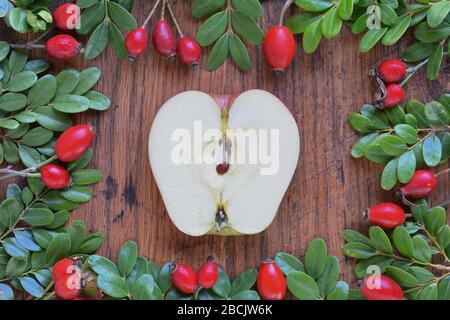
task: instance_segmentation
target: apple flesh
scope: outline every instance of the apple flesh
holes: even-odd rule
[[[296,169],[299,155],[299,135],[296,123],[292,115],[282,102],[270,93],[260,90],[249,90],[237,96],[218,96],[196,91],[189,91],[181,93],[168,100],[159,111],[153,123],[149,138],[149,157],[152,170],[170,218],[179,230],[191,236],[198,236],[206,234],[223,235],[256,234],[267,228],[275,217],[277,210]],[[267,143],[269,151],[264,161],[250,162],[251,144],[235,138],[235,133],[251,131],[263,132],[270,134],[275,132],[274,141],[269,135]],[[181,141],[174,138],[174,132],[180,129],[189,134],[192,139],[190,147],[192,160],[201,153],[204,158],[214,155],[213,159],[218,161],[201,162],[187,161],[181,163],[174,161],[174,154],[178,154],[176,145]],[[195,123],[201,121],[203,134],[210,129],[220,132],[220,136],[214,139],[195,134]],[[228,165],[224,173],[217,169],[220,164]],[[248,161],[243,162],[235,161],[241,156]]]

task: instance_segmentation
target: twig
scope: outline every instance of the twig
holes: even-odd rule
[[[144,28],[145,28],[153,15],[155,13],[158,6],[161,0],[157,0],[151,11],[144,22],[141,27]]]

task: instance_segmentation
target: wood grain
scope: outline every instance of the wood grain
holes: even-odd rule
[[[95,143],[95,154],[91,166],[98,168],[104,173],[105,179],[95,186],[95,198],[75,211],[71,219],[84,219],[91,232],[102,231],[107,235],[100,253],[115,259],[123,242],[130,239],[138,242],[141,254],[160,263],[170,260],[188,263],[197,268],[208,255],[214,255],[232,277],[245,268],[256,266],[262,259],[272,256],[279,251],[286,251],[302,257],[309,242],[316,237],[326,239],[330,253],[336,255],[343,262],[342,277],[353,282],[351,262],[344,258],[341,249],[343,242],[342,233],[345,228],[353,228],[363,231],[368,227],[361,214],[366,207],[382,201],[394,199],[394,192],[383,192],[379,184],[381,167],[363,159],[355,160],[350,157],[350,148],[358,136],[347,123],[348,114],[359,109],[362,103],[372,101],[373,83],[366,72],[384,58],[400,57],[403,48],[412,43],[412,37],[402,39],[401,44],[387,47],[378,46],[367,54],[357,53],[358,38],[345,29],[335,40],[322,41],[316,53],[308,55],[298,50],[293,64],[283,76],[275,77],[264,63],[261,48],[251,47],[250,51],[253,67],[250,73],[242,73],[229,61],[214,73],[207,72],[204,67],[194,72],[180,64],[167,62],[152,50],[134,62],[118,60],[110,49],[94,61],[86,61],[81,58],[65,63],[55,63],[52,71],[57,72],[64,68],[72,67],[80,69],[95,65],[104,72],[97,89],[110,97],[113,102],[111,109],[103,113],[91,112],[77,117],[77,121],[91,123],[99,133]],[[147,154],[147,140],[152,121],[161,105],[172,96],[186,90],[197,90],[220,94],[234,94],[253,88],[264,89],[279,97],[289,108],[297,121],[301,137],[301,154],[296,173],[273,223],[266,231],[254,236],[227,237],[205,236],[196,238],[187,236],[178,231],[168,217],[150,169]],[[449,67],[447,63],[437,81],[427,81],[423,71],[406,86],[407,96],[423,101],[438,98],[441,93],[449,90]],[[186,35],[194,35],[200,24],[189,15],[189,1],[177,1],[174,5],[175,12]],[[265,12],[261,23],[265,30],[276,21],[284,0],[264,2]],[[449,178],[443,176],[430,202],[437,204],[450,197]],[[137,0],[132,12],[140,23],[144,20],[154,1]],[[2,25],[0,31],[1,38],[16,42],[19,36]],[[202,66],[206,64],[207,51],[203,53]],[[33,57],[42,56],[41,52],[32,52]],[[299,49],[302,38],[297,38]]]

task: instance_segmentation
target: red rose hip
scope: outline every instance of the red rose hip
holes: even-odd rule
[[[285,297],[286,291],[286,281],[284,276],[281,270],[278,266],[274,261],[270,259],[263,262],[262,263],[258,272],[257,281],[257,287],[260,295],[263,300],[281,300]]]
[[[143,28],[136,28],[128,33],[128,34],[125,41],[125,45],[129,55],[132,58],[139,56],[144,53],[148,46],[148,32]]]
[[[296,51],[296,46],[294,37],[290,29],[284,26],[279,25],[271,27],[267,32],[264,39],[263,46],[263,50],[265,58],[270,68],[275,71],[284,71],[291,63]]]
[[[195,39],[188,37],[183,37],[179,39],[177,46],[177,54],[183,64],[193,67],[198,66],[198,62],[200,58],[201,52],[201,48]]]
[[[404,223],[406,216],[405,211],[399,206],[395,204],[386,202],[387,203],[381,203],[368,209],[368,218],[371,223],[379,226],[385,229],[391,229]]]
[[[77,268],[78,268],[78,265],[75,260],[68,258],[64,258],[60,260],[53,266],[52,271],[52,278],[55,282],[56,281],[65,276],[75,273]]]
[[[406,73],[406,64],[400,60],[392,59],[394,60],[386,60],[381,63],[378,69],[379,74],[383,81],[387,82],[388,83],[393,83],[397,82],[401,80],[405,77]]]
[[[79,6],[73,3],[65,3],[60,6],[54,11],[53,15],[54,21],[57,27],[62,30],[71,30],[76,28],[80,16],[81,10]]]
[[[403,196],[411,198],[422,198],[428,196],[435,188],[437,184],[437,180],[435,175],[431,171],[427,170],[417,170],[414,174],[411,180],[400,188],[400,191]]]
[[[198,271],[197,275],[198,283],[202,288],[204,288],[208,289],[213,287],[216,283],[218,279],[219,274],[218,273],[218,267],[217,263],[214,262],[212,257],[208,257],[206,262],[202,265]]]
[[[71,178],[67,170],[63,166],[53,164],[49,164],[44,166],[40,169],[41,179],[45,185],[47,187],[51,189],[58,189],[67,188],[71,183]]]
[[[197,279],[195,271],[190,267],[186,265],[182,264],[172,264],[169,269],[171,273],[172,284],[181,292],[186,294],[190,294],[194,293],[197,288]]]
[[[88,149],[91,145],[95,135],[93,129],[89,125],[81,124],[72,127],[63,132],[57,140],[55,144],[55,153],[59,160],[63,162],[68,162],[73,161],[81,157]]]
[[[173,60],[176,55],[176,47],[175,36],[170,26],[164,19],[160,19],[155,26],[153,30],[152,40],[153,46],[157,53],[164,57],[168,58],[169,60]]]
[[[75,38],[69,35],[64,34],[60,34],[48,39],[45,46],[47,54],[51,57],[58,60],[67,60],[72,58],[76,56],[80,51],[82,46]]]
[[[360,289],[363,295],[369,300],[403,300],[403,292],[401,288],[395,281],[384,275],[373,275],[364,279],[364,281]]]
[[[80,296],[80,287],[81,279],[78,274],[73,274],[71,275],[67,275],[60,278],[55,282],[54,289],[56,294],[60,299],[67,300],[74,300]]]
[[[399,104],[403,101],[404,97],[404,90],[400,85],[396,84],[389,84],[386,88],[386,95],[384,98],[384,107],[387,108],[393,107]]]

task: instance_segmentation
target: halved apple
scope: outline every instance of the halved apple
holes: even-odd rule
[[[299,132],[294,118],[282,102],[270,93],[260,90],[249,90],[236,97],[226,96],[216,96],[196,91],[189,91],[176,95],[165,103],[156,116],[149,137],[149,156],[152,170],[170,218],[179,230],[189,235],[198,236],[206,234],[225,235],[254,234],[262,231],[270,225],[295,171],[299,155]]]

